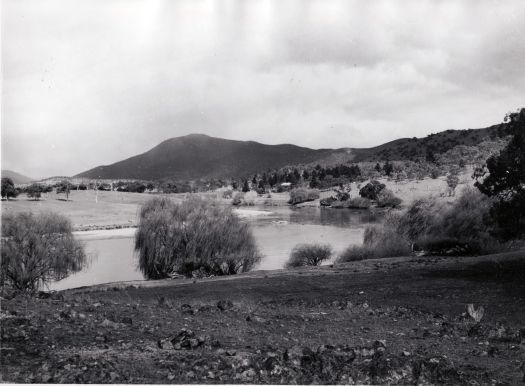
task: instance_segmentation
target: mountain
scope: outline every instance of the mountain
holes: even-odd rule
[[[201,178],[222,178],[246,176],[270,169],[274,169],[289,165],[309,163],[322,158],[334,152],[334,150],[326,149],[315,150],[288,144],[276,145],[267,145],[251,141],[241,141],[222,139],[200,134],[192,134],[166,140],[150,150],[144,153],[110,165],[100,166],[79,174],[73,177],[107,179],[131,179],[154,180],[166,178],[171,178],[181,180],[189,180]]]
[[[351,154],[350,161],[355,162],[371,161],[372,162],[390,160],[415,160],[419,158],[425,158],[429,152],[434,154],[443,153],[451,149],[456,146],[473,146],[478,144],[487,138],[493,139],[507,135],[507,124],[503,123],[480,129],[453,130],[449,130],[429,135],[423,138],[403,138],[392,141],[373,148],[349,149]]]
[[[14,183],[17,184],[26,184],[34,180],[33,178],[28,177],[16,172],[9,170],[2,169],[1,172],[1,177],[4,178],[4,177],[11,178]]]
[[[195,134],[169,139],[144,153],[110,165],[99,166],[74,176],[78,178],[107,179],[126,179],[155,180],[169,178],[177,180],[193,180],[203,178],[218,178],[245,177],[271,169],[277,169],[287,166],[303,164],[315,164],[330,165],[353,162],[396,160],[414,160],[424,158],[430,153],[436,154],[445,152],[458,145],[473,146],[488,138],[503,137],[506,133],[506,123],[481,129],[451,130],[429,135],[424,138],[402,138],[371,148],[312,149],[289,144],[275,145],[267,145],[251,141],[242,141],[222,139],[200,134]]]

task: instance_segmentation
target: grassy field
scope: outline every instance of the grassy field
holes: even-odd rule
[[[53,211],[64,215],[70,218],[76,230],[98,229],[135,226],[137,218],[137,211],[140,205],[154,196],[153,194],[141,193],[132,193],[99,191],[97,201],[95,191],[72,191],[67,202],[63,194],[59,196],[54,193],[43,194],[40,200],[29,199],[25,195],[21,195],[17,198],[2,202],[1,206],[4,213],[17,213],[25,211],[30,211],[36,213],[44,211]],[[272,193],[272,199],[265,196],[259,197],[254,193],[248,196],[253,200],[255,205],[286,205],[289,197],[288,193]],[[203,193],[198,195],[223,201],[225,205],[229,205],[231,200],[223,199],[221,193]],[[178,201],[185,199],[188,194],[170,194],[166,196]]]
[[[2,334],[1,381],[5,382],[130,383],[264,383],[471,384],[518,384],[523,378],[525,350],[525,255],[518,252],[502,255],[473,258],[400,258],[365,261],[338,266],[290,271],[256,272],[224,279],[184,280],[124,284],[72,290],[41,298],[3,295],[1,318]],[[469,302],[486,310],[479,324],[466,313]]]

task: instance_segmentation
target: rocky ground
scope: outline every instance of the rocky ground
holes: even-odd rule
[[[413,259],[409,265],[396,261],[370,262],[367,269],[351,264],[338,267],[254,276],[240,276],[232,280],[207,280],[158,287],[108,286],[35,296],[17,295],[4,290],[0,317],[1,331],[1,382],[105,383],[223,383],[462,384],[514,384],[525,381],[525,257],[519,253],[502,260],[480,259],[461,260]]]

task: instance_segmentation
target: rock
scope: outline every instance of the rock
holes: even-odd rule
[[[48,299],[52,297],[52,293],[48,292],[40,291],[37,294],[37,298],[42,299]]]
[[[292,348],[287,350],[284,355],[285,360],[286,360],[296,367],[300,367],[303,360],[311,358],[314,354],[308,347],[293,346]]]
[[[382,348],[386,348],[386,340],[376,340],[373,344],[373,348],[375,349]]]
[[[250,315],[246,317],[246,321],[252,321],[258,323],[267,323],[267,321],[266,319],[256,315]]]
[[[231,301],[227,300],[220,300],[217,304],[217,308],[221,311],[225,311],[230,310],[233,308],[233,304]]]
[[[188,329],[184,328],[174,337],[168,339],[173,346],[173,348],[177,350],[184,349],[190,350],[202,346],[205,342],[209,340],[209,337],[201,337],[203,336],[196,337],[194,332]]]
[[[175,346],[171,343],[170,339],[162,339],[157,341],[157,346],[161,349],[173,349],[174,347]]]
[[[107,319],[104,319],[103,323],[102,321],[100,325],[100,326],[110,328],[114,328],[116,329],[122,326],[120,325],[122,324],[114,322]]]
[[[184,314],[194,314],[195,312],[195,311],[190,304],[185,304],[181,305],[181,312]]]

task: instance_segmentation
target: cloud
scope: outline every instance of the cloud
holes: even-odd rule
[[[525,36],[521,23],[525,15],[525,5],[519,0],[500,2],[418,0],[395,3],[388,1],[319,0],[257,1],[226,0],[219,2],[209,0],[149,1],[100,0],[71,2],[64,0],[11,0],[3,3],[3,79],[2,166],[33,176],[74,174],[100,164],[107,164],[143,152],[168,138],[198,132],[227,138],[275,143],[292,143],[313,147],[369,147],[400,137],[424,136],[432,132],[454,128],[482,127],[499,122],[507,111],[522,106],[525,99]]]

